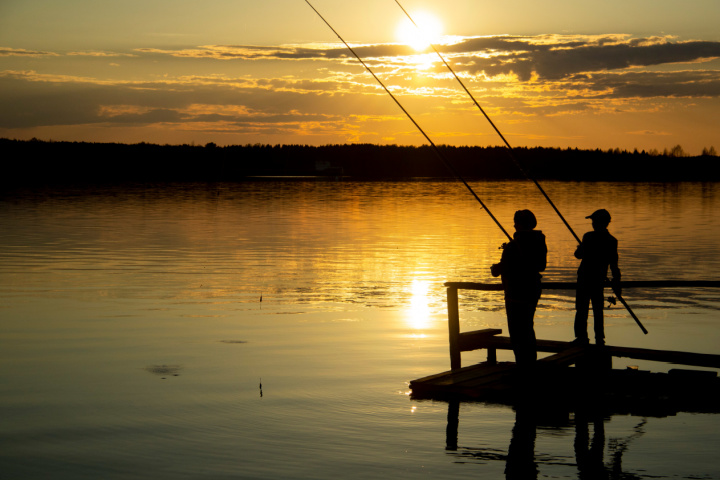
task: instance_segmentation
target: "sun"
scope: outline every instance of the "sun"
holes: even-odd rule
[[[398,26],[396,31],[396,35],[399,42],[408,45],[418,52],[425,50],[437,42],[442,34],[443,27],[441,21],[433,14],[426,12],[418,12],[411,15],[415,23],[414,25],[408,18],[404,18]]]

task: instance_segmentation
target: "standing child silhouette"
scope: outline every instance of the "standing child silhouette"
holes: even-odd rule
[[[575,339],[574,343],[584,345],[589,343],[587,328],[587,324],[589,312],[589,304],[592,303],[595,339],[597,345],[604,345],[604,318],[603,314],[604,300],[604,288],[607,281],[608,267],[611,271],[614,282],[619,292],[621,275],[618,265],[618,240],[609,233],[607,228],[611,220],[611,216],[607,210],[601,209],[592,213],[588,218],[592,220],[593,231],[587,232],[575,252],[575,257],[582,260],[577,272],[576,307],[576,313],[574,327]]]

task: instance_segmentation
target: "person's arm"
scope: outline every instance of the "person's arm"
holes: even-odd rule
[[[616,295],[622,296],[621,278],[621,274],[618,263],[619,263],[619,257],[617,249],[617,240],[613,238],[613,243],[612,248],[610,254],[610,259],[609,265],[612,275],[611,285]]]
[[[620,282],[621,278],[621,273],[619,267],[619,257],[617,247],[617,239],[613,243],[613,248],[610,256],[610,260],[609,264],[613,279],[613,281]]]
[[[503,271],[503,265],[506,255],[506,253],[509,243],[503,243],[500,248],[504,250],[503,251],[500,262],[496,263],[491,266],[491,274],[493,277],[497,277],[501,275]]]
[[[539,253],[538,270],[540,272],[544,271],[546,269],[547,263],[547,246],[545,238],[543,236],[543,240],[541,249]]]
[[[579,259],[583,259],[585,252],[585,247],[587,234],[585,234],[581,242],[576,249],[574,253],[574,256]]]

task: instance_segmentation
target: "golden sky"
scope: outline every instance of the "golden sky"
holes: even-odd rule
[[[398,107],[303,0],[228,1],[146,0],[31,0],[1,0],[0,5],[0,138],[88,141],[215,144],[309,144],[366,143],[418,145],[427,142]],[[600,2],[513,0],[407,0],[399,2],[417,20],[428,19],[436,46],[512,146],[529,146],[663,150],[679,144],[692,155],[707,147],[720,148],[720,28],[719,0],[612,0]],[[500,145],[502,141],[432,50],[413,49],[405,15],[394,0],[316,0],[311,3],[351,45],[437,144]]]

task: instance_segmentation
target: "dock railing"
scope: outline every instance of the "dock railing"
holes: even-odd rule
[[[511,349],[509,337],[498,337],[502,329],[487,329],[460,333],[460,316],[458,290],[503,291],[503,285],[498,283],[446,282],[450,356],[451,370],[461,369],[461,352],[487,348],[487,360],[489,364],[496,364],[496,349]],[[608,346],[607,353],[614,357],[622,357],[720,369],[720,355],[705,354]],[[638,288],[720,288],[720,281],[684,281],[667,280],[663,281],[624,281],[620,284],[623,290]],[[547,340],[537,340],[537,351],[558,353],[568,348],[568,342]],[[576,282],[547,282],[542,284],[543,291],[552,290],[576,290]]]

